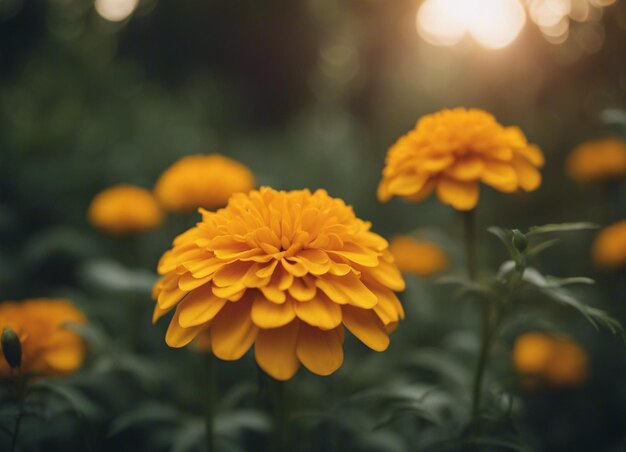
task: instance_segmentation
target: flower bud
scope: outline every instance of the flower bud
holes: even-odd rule
[[[7,327],[3,329],[1,337],[1,346],[3,355],[9,366],[13,369],[19,368],[21,366],[22,358],[22,349],[20,339],[13,329]]]
[[[526,236],[518,230],[515,228],[512,232],[512,238],[513,246],[521,253],[523,253],[526,249],[528,245],[528,240]]]

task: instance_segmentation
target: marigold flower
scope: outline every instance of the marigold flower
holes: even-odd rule
[[[616,268],[626,265],[626,220],[622,220],[618,222],[606,227],[599,232],[592,247],[592,258],[597,265],[607,268]]]
[[[394,258],[394,262],[401,272],[414,274],[422,276],[430,276],[444,270],[448,264],[448,260],[444,251],[438,246],[431,242],[423,240],[418,240],[410,236],[398,236],[392,240],[389,247],[390,251]]]
[[[155,194],[165,209],[172,211],[191,211],[199,207],[210,209],[222,207],[226,204],[233,193],[242,192],[247,192],[253,188],[255,184],[254,174],[245,166],[234,160],[218,154],[209,155],[195,155],[184,157],[173,164],[162,173],[155,186]]]
[[[323,190],[278,191],[265,187],[246,194],[235,194],[225,208],[212,212],[201,209],[202,221],[176,238],[172,249],[163,255],[157,270],[163,277],[154,287],[153,296],[156,300],[153,322],[175,307],[165,340],[172,347],[183,347],[202,334],[203,347],[208,348],[220,359],[235,360],[243,356],[254,343],[258,365],[275,379],[284,380],[291,378],[302,364],[317,375],[330,375],[343,364],[344,326],[366,345],[377,351],[384,351],[389,345],[389,333],[404,316],[403,308],[393,291],[404,290],[404,282],[382,237],[370,231],[371,224],[358,219],[351,208],[341,200],[332,198]]]
[[[154,228],[163,222],[163,214],[156,200],[148,190],[136,186],[123,184],[111,187],[97,194],[92,201],[88,210],[88,220],[94,226],[111,234],[120,235],[138,232]]]
[[[626,174],[626,141],[616,138],[606,138],[585,142],[575,148],[569,156],[566,163],[566,170],[570,178],[578,182],[588,182],[615,179],[624,177]]]
[[[522,335],[516,339],[513,352],[513,360],[516,370],[530,383],[542,382],[558,387],[579,386],[588,380],[589,372],[589,362],[587,354],[578,344],[564,337],[540,332],[530,332]]]
[[[75,332],[65,328],[65,323],[84,324],[86,320],[84,315],[68,300],[60,299],[31,299],[18,302],[9,301],[0,303],[0,330],[11,328],[19,337],[22,351],[21,360],[21,372],[26,375],[50,375],[57,376],[74,372],[81,366],[85,355],[85,347],[83,339]],[[10,367],[0,352],[0,375],[7,377],[10,373]]]
[[[516,127],[502,127],[490,113],[475,109],[456,108],[424,116],[417,123],[416,128],[400,138],[389,150],[378,191],[379,200],[385,202],[395,195],[418,202],[425,199],[435,192],[441,202],[462,211],[471,210],[476,206],[479,198],[479,182],[484,183],[500,191],[509,193],[520,189],[532,191],[538,188],[541,182],[541,175],[537,168],[543,166],[544,158],[539,148],[528,143],[522,131]]]

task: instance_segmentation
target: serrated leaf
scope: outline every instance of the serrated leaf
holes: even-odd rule
[[[529,236],[539,234],[557,232],[564,232],[584,230],[593,229],[597,229],[599,225],[589,222],[578,222],[574,223],[547,224],[542,226],[534,226],[529,228],[529,232],[525,235]]]
[[[496,236],[505,246],[511,255],[517,252],[513,246],[511,238],[511,231],[497,226],[491,226],[487,228],[487,231]]]

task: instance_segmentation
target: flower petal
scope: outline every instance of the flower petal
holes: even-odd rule
[[[298,358],[307,369],[316,374],[324,376],[331,374],[339,368],[343,362],[343,342],[340,331],[344,327],[339,327],[335,329],[326,331],[301,323],[299,328],[297,348],[296,349]]]
[[[214,295],[210,287],[205,286],[195,290],[188,294],[178,307],[179,311],[179,323],[182,327],[187,328],[204,324],[211,321],[218,313],[227,301],[226,299],[220,298]]]
[[[240,358],[247,352],[254,342],[259,328],[252,322],[250,313],[252,304],[248,297],[237,302],[227,303],[224,307],[214,319],[211,326],[211,341],[213,352],[218,358],[225,360],[236,360]]]
[[[440,179],[437,185],[437,194],[439,198],[444,204],[448,204],[456,209],[465,211],[473,209],[477,204],[479,196],[479,188],[477,182],[463,182],[444,177],[445,178]]]
[[[300,367],[300,362],[297,355],[296,350],[298,339],[298,331],[299,321],[294,321],[280,328],[259,330],[255,345],[255,358],[260,367],[267,373],[275,379],[283,381],[292,378]]]
[[[180,348],[190,343],[200,332],[205,325],[201,325],[189,328],[183,328],[179,323],[179,317],[180,311],[177,309],[172,319],[166,332],[165,340],[168,346],[175,348]]]
[[[389,345],[390,341],[384,325],[374,312],[370,310],[357,308],[347,305],[342,307],[344,325],[348,328],[348,330],[366,345],[376,351],[384,351]]]
[[[295,312],[298,318],[308,324],[319,328],[325,330],[333,329],[340,325],[342,320],[341,309],[339,305],[333,302],[324,295],[320,294],[309,301],[294,303]]]
[[[252,320],[259,328],[274,328],[281,327],[289,323],[295,318],[296,314],[294,310],[294,303],[292,300],[288,300],[284,303],[278,304],[268,300],[262,295],[259,294],[254,301],[252,306],[251,315]]]

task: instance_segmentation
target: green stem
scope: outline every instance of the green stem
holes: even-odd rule
[[[464,233],[464,238],[466,257],[466,266],[469,279],[473,281],[476,279],[477,273],[477,267],[476,244],[477,240],[476,231],[476,219],[475,210],[471,210],[462,213]]]
[[[287,451],[287,415],[285,391],[286,391],[285,382],[274,380],[272,380],[273,392],[272,390],[273,402],[274,426],[274,451],[279,452],[283,452]]]
[[[491,302],[483,299],[482,320],[482,325],[481,346],[476,367],[472,389],[471,415],[470,422],[470,428],[473,433],[479,432],[479,419],[482,390],[484,375],[487,365],[489,353],[496,334],[498,320],[496,318]]]
[[[207,353],[205,357],[206,376],[205,387],[206,392],[205,397],[205,416],[206,436],[207,452],[215,452],[214,424],[215,410],[215,388],[216,384],[215,359],[211,353]]]
[[[15,386],[16,390],[16,395],[18,399],[18,412],[14,429],[12,436],[11,443],[11,452],[15,452],[17,449],[17,444],[21,423],[24,416],[25,387],[25,382],[21,374],[21,369],[18,369],[18,375],[14,377]]]

